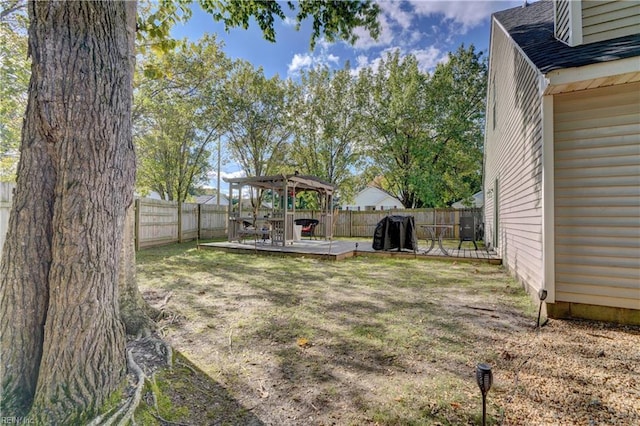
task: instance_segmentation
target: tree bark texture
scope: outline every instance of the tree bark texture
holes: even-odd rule
[[[7,416],[26,414],[33,398],[41,358],[45,319],[48,302],[48,278],[51,261],[51,221],[53,214],[53,197],[56,172],[53,163],[51,150],[43,136],[23,129],[21,145],[21,158],[18,169],[18,183],[20,190],[15,192],[0,268],[0,398],[0,412]],[[34,81],[31,80],[26,122],[38,121],[38,112],[30,106],[35,103]]]
[[[30,416],[44,424],[72,424],[90,416],[121,383],[125,372],[125,347],[124,328],[119,318],[118,281],[126,209],[132,203],[135,163],[131,134],[131,111],[136,2],[97,2],[37,1],[29,3],[29,43],[32,65],[29,99],[21,144],[22,153],[9,231],[0,268],[1,368],[3,415],[23,416],[30,406]]]
[[[126,334],[131,335],[145,334],[151,331],[154,322],[150,319],[151,309],[147,303],[143,300],[138,288],[136,278],[135,247],[135,205],[133,202],[127,211],[123,241],[121,265],[119,269],[119,302],[121,319],[125,327]]]

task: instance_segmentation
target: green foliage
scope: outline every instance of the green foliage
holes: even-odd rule
[[[141,53],[146,54],[151,51],[157,54],[171,50],[176,47],[176,41],[170,37],[170,32],[175,23],[188,21],[192,14],[191,8],[192,0],[163,0],[157,1],[147,0],[143,0],[138,3],[137,30],[137,48]]]
[[[312,33],[310,43],[312,50],[319,38],[323,36],[330,41],[341,39],[354,43],[357,39],[354,29],[362,26],[376,39],[381,29],[377,20],[379,6],[370,0],[345,0],[334,2],[324,2],[313,0],[301,0],[296,2],[290,1],[286,3],[288,11],[295,11],[296,28],[299,29],[302,22],[311,20]],[[170,30],[175,23],[188,21],[192,14],[193,0],[161,0],[157,2],[145,0],[138,7],[139,13],[137,24],[138,31],[137,35],[139,47],[144,54],[149,48],[157,52],[170,50],[175,47],[174,42],[170,37]],[[282,10],[281,2],[258,0],[200,0],[196,2],[217,21],[223,22],[227,31],[235,27],[248,28],[252,20],[259,26],[268,41],[275,42],[276,34],[274,25],[276,18],[287,20],[287,14]]]
[[[438,207],[448,205],[460,199],[468,198],[481,189],[484,121],[487,67],[485,58],[472,45],[467,49],[463,45],[454,53],[449,55],[449,61],[437,66],[430,81],[431,97],[431,105],[437,106],[430,111],[432,130],[431,143],[423,147],[417,152],[417,156],[422,165],[421,172],[417,177],[417,193],[427,206]]]
[[[181,42],[173,50],[158,54],[150,52],[139,61],[134,107],[134,137],[139,157],[137,184],[139,192],[155,191],[165,199],[183,201],[196,185],[206,180],[206,175],[210,168],[209,160],[211,156],[210,145],[218,139],[225,128],[221,97],[223,85],[231,65],[213,36],[207,36],[197,43]],[[158,79],[149,77],[148,69],[157,69],[164,78]]]
[[[3,4],[2,13],[3,18],[0,22],[0,181],[14,181],[16,175],[23,118],[27,102],[27,92],[30,74],[30,61],[27,55],[27,19],[18,6],[21,2],[16,1]]]
[[[428,143],[429,133],[427,113],[428,104],[427,91],[428,76],[419,70],[416,58],[412,56],[401,57],[399,51],[394,51],[381,61],[377,70],[364,69],[359,76],[360,107],[363,119],[371,132],[369,152],[373,164],[372,169],[383,178],[379,180],[383,188],[394,195],[408,208],[422,207],[417,195],[415,175],[422,166],[416,154],[417,150]]]
[[[366,137],[366,131],[359,117],[356,101],[356,79],[352,76],[348,67],[334,72],[325,67],[309,71],[301,76],[300,89],[294,102],[291,116],[294,121],[293,134],[293,147],[290,158],[294,168],[302,174],[314,175],[337,186],[340,197],[346,199],[355,192],[355,174],[364,161],[364,149]]]
[[[290,81],[281,80],[277,75],[269,79],[265,77],[262,68],[254,69],[252,65],[245,61],[238,61],[235,66],[225,87],[225,103],[224,108],[228,118],[227,136],[227,145],[231,156],[241,167],[247,176],[264,176],[285,172],[285,159],[288,153],[291,134],[290,105],[295,88]],[[255,199],[262,200],[262,193],[257,193]]]
[[[420,72],[416,59],[410,55],[402,59],[397,51],[382,60],[377,70],[366,69],[361,72],[359,79],[360,106],[363,119],[374,133],[368,150],[373,163],[368,172],[369,176],[377,176],[377,183],[402,201],[404,207],[440,207],[449,205],[459,199],[468,198],[481,187],[482,156],[482,143],[484,124],[484,96],[486,89],[486,61],[472,46],[466,50],[462,45],[444,64],[439,64],[432,75]]]
[[[338,39],[343,39],[353,43],[358,39],[353,30],[358,27],[363,27],[370,31],[371,35],[377,39],[380,30],[377,18],[379,7],[369,0],[364,1],[356,0],[345,0],[333,2],[324,2],[313,0],[301,0],[296,2],[288,1],[287,6],[289,10],[296,12],[295,18],[298,30],[302,22],[311,18],[312,32],[310,43],[312,50],[317,40],[322,36],[331,41]],[[279,2],[273,1],[249,0],[233,0],[229,1],[215,0],[200,0],[201,7],[212,15],[215,20],[224,22],[227,31],[234,27],[248,28],[252,17],[263,32],[265,39],[275,43],[276,37],[274,22],[276,17],[284,20],[286,16]]]

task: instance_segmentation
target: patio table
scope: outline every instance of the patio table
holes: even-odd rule
[[[237,237],[239,243],[244,243],[244,241],[247,237],[251,237],[254,241],[255,246],[260,238],[263,242],[270,238],[271,234],[271,230],[267,227],[263,226],[262,227],[250,225],[249,227],[245,225],[256,223],[263,219],[256,220],[252,217],[234,217],[229,219],[235,223],[235,234]]]
[[[450,256],[449,252],[444,248],[442,244],[442,240],[443,236],[448,229],[454,230],[454,225],[441,225],[421,224],[420,227],[426,229],[428,237],[427,242],[429,246],[425,253],[429,253],[433,248],[437,240],[438,245],[441,250],[446,256]]]

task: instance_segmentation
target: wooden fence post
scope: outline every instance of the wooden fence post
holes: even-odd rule
[[[201,210],[202,204],[197,204],[197,239],[200,240],[201,238]]]
[[[183,204],[181,200],[178,200],[177,207],[177,215],[178,213],[177,220],[177,228],[178,236],[177,234],[178,243],[182,243],[183,241],[183,232],[182,228],[183,224],[182,222],[183,216],[182,217],[183,211]]]
[[[140,251],[140,199],[136,198],[134,202],[134,231],[135,251]]]
[[[460,223],[460,210],[455,209],[454,214],[453,233],[453,238],[458,239],[459,237],[459,227],[455,225]]]

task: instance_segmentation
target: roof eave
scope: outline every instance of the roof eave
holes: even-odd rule
[[[563,68],[550,71],[543,75],[548,83],[543,94],[556,94],[560,93],[595,88],[615,84],[622,84],[631,82],[640,81],[640,62],[637,57],[631,57],[612,61],[595,63],[579,67]]]

